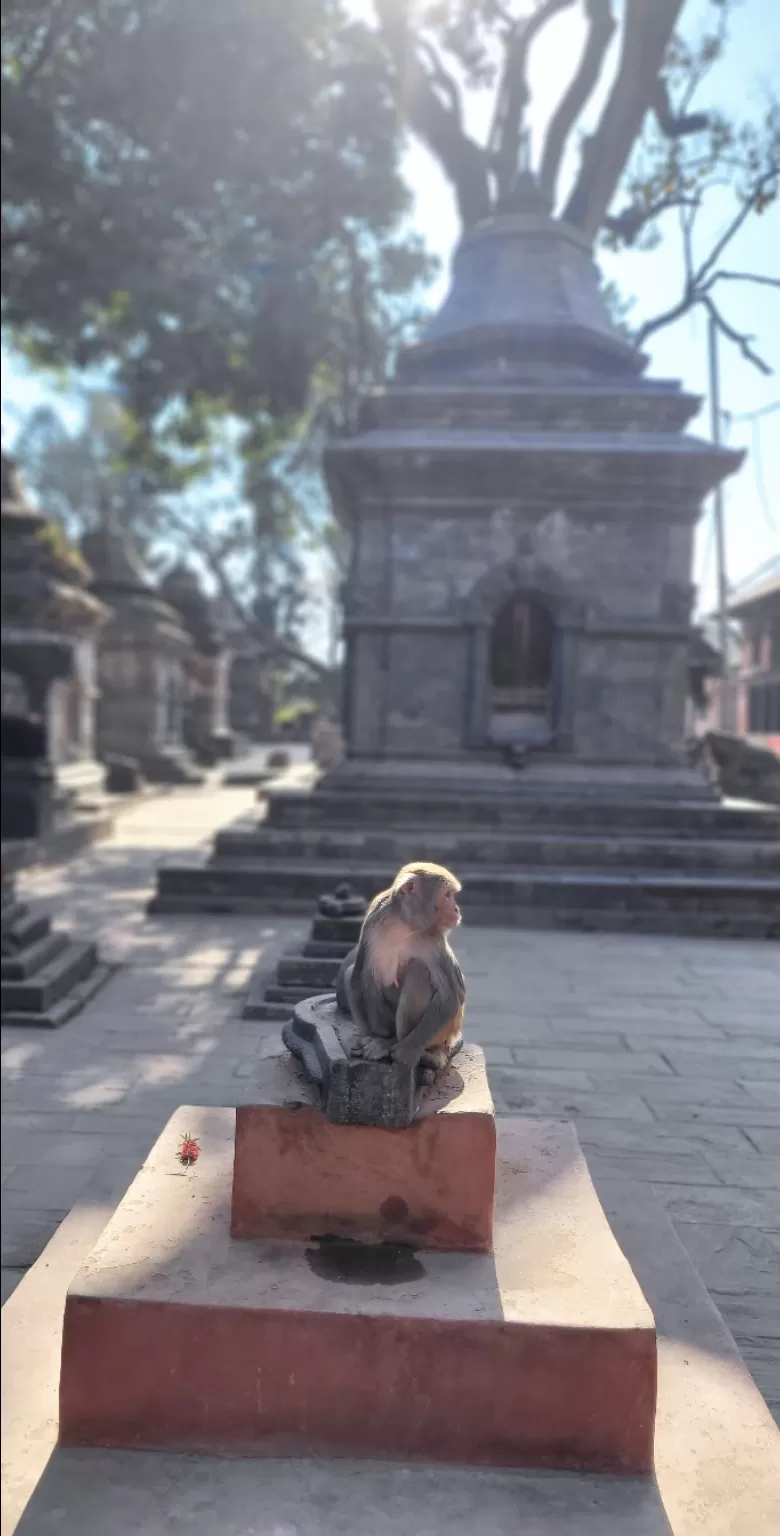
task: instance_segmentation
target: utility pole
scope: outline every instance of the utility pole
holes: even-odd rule
[[[724,730],[733,730],[730,660],[729,651],[728,591],[726,566],[724,522],[724,503],[722,483],[718,482],[713,494],[713,508],[715,527],[717,599],[718,643],[721,654],[723,668],[719,692],[719,727]],[[708,314],[709,389],[712,439],[718,447],[721,442],[721,424],[717,327],[713,315]]]

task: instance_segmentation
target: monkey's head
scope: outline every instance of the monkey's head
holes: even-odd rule
[[[461,923],[461,915],[455,895],[461,890],[461,884],[453,874],[445,868],[432,863],[421,862],[407,865],[398,873],[392,887],[393,904],[401,919],[418,932],[437,931],[445,935]]]

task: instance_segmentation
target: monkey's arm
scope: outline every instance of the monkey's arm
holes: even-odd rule
[[[438,966],[433,972],[421,961],[414,960],[409,963],[399,999],[396,1024],[398,1038],[392,1052],[393,1058],[410,1066],[415,1066],[428,1048],[442,1032],[455,1022],[462,1011],[465,998],[465,984],[457,962]],[[420,1001],[424,1004],[420,1013]]]
[[[362,1034],[371,1033],[362,1002],[362,992],[361,981],[364,963],[364,947],[361,942],[353,953],[347,956],[342,965],[337,982],[336,992],[338,1005],[343,1014],[351,1018],[357,1030]]]

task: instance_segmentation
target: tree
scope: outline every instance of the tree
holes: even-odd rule
[[[750,216],[760,214],[777,197],[780,172],[780,109],[774,99],[753,119],[731,124],[715,109],[698,106],[706,78],[725,48],[734,0],[710,0],[710,20],[693,42],[677,29],[686,9],[684,0],[623,0],[620,26],[615,0],[538,0],[530,11],[503,0],[442,0],[414,5],[406,0],[376,0],[378,27],[391,63],[397,99],[410,125],[438,159],[452,185],[464,229],[493,214],[508,214],[516,207],[529,154],[527,125],[533,45],[545,27],[565,12],[579,7],[587,22],[586,41],[576,70],[549,122],[538,160],[538,180],[559,217],[593,240],[600,239],[615,248],[653,243],[670,217],[679,220],[683,251],[683,283],[679,303],[640,328],[637,344],[697,304],[706,307],[720,329],[757,366],[767,369],[747,338],[730,325],[719,304],[723,284],[738,281],[780,285],[773,276],[732,271],[721,264],[728,245]],[[733,191],[734,211],[718,239],[705,253],[695,251],[696,219],[711,188],[726,184]],[[494,96],[493,122],[484,145],[465,129],[464,92],[488,89]],[[581,137],[578,162],[570,185],[566,175],[583,117],[600,82],[608,82],[605,101],[592,131]]]
[[[351,300],[356,258],[382,293],[399,301],[428,271],[419,243],[401,229],[409,198],[398,172],[397,116],[381,46],[368,28],[350,18],[345,0],[220,0],[7,0],[2,17],[4,112],[2,151],[3,319],[12,337],[38,364],[82,368],[105,367],[135,424],[135,438],[126,445],[160,482],[180,483],[206,468],[215,423],[222,414],[253,423],[246,450],[261,449],[306,406],[313,373],[340,370],[339,318]]]

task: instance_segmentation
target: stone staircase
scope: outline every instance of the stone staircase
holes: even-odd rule
[[[95,993],[111,974],[109,967],[101,962],[94,943],[77,940],[53,931],[50,917],[35,912],[17,899],[12,881],[4,879],[2,889],[2,930],[1,1013],[3,1025],[55,1028],[67,1022]]]
[[[755,938],[780,938],[780,810],[744,804],[723,805],[711,799],[672,800],[521,792],[432,791],[428,785],[407,790],[395,787],[276,792],[270,796],[267,818],[241,820],[218,834],[208,859],[162,864],[150,912],[297,912],[309,909],[320,892],[347,877],[366,898],[387,885],[404,861],[429,858],[452,868],[463,882],[462,907],[466,922],[488,925]]]

